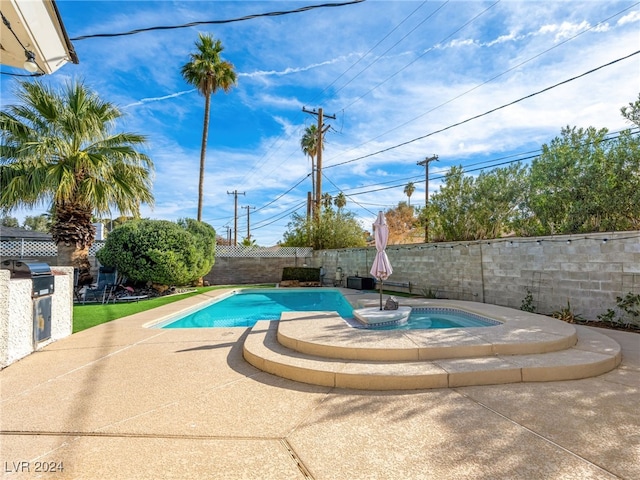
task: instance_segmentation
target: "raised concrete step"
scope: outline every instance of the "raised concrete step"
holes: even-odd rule
[[[585,378],[602,374],[614,369],[621,361],[620,346],[610,338],[580,326],[576,326],[577,342],[574,346],[561,351],[533,354],[507,354],[461,358],[399,361],[395,360],[382,361],[366,360],[333,359],[295,351],[279,343],[277,336],[279,322],[260,321],[251,330],[244,343],[244,358],[255,367],[272,374],[300,382],[325,386],[371,390],[407,390],[525,382],[567,380]]]
[[[278,340],[282,345],[301,353],[335,359],[385,361],[410,361],[520,354],[537,354],[564,350],[575,345],[577,341],[577,333],[574,325],[539,315],[519,314],[521,318],[510,318],[499,326],[451,329],[393,330],[376,330],[352,328],[335,312],[284,312],[278,326]],[[487,312],[500,319],[499,313],[505,313],[493,306],[485,306]],[[509,309],[507,315],[514,311]]]

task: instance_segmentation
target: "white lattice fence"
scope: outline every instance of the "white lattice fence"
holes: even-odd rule
[[[284,258],[293,257],[300,258],[309,257],[312,255],[313,249],[309,247],[300,248],[296,247],[277,247],[273,248],[238,246],[225,246],[221,245],[216,247],[216,257],[239,257],[274,258]]]
[[[18,240],[5,240],[0,242],[0,257],[17,257],[21,258],[36,257],[53,257],[57,256],[57,247],[55,242],[51,241],[44,241],[20,239]],[[89,249],[89,256],[95,256],[96,252],[102,248],[105,242],[103,241],[96,241]]]
[[[291,247],[276,247],[272,248],[237,246],[216,246],[216,256],[221,257],[239,257],[270,258],[287,258],[291,257],[300,258],[310,257],[312,254],[312,248],[308,247],[303,248]],[[0,257],[16,257],[20,258],[37,257],[53,257],[57,256],[57,248],[55,242],[51,241],[40,241],[21,239],[16,240],[7,240],[0,242]],[[96,241],[90,248],[89,252],[90,256],[95,256],[96,252],[102,248],[105,242],[103,241]]]
[[[19,239],[19,240],[0,241],[0,257],[17,257],[21,258],[28,257],[40,257],[57,256],[57,248],[55,243],[51,241],[38,241]]]

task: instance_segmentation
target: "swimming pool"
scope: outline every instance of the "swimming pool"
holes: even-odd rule
[[[500,325],[500,322],[476,314],[453,308],[443,307],[412,307],[408,320],[400,324],[393,322],[366,326],[354,319],[353,308],[339,290],[325,289],[290,289],[246,289],[235,291],[232,294],[198,309],[166,320],[157,325],[156,328],[210,328],[233,327],[252,327],[260,320],[280,320],[282,312],[297,311],[335,311],[353,327],[375,330],[404,330],[483,327]]]
[[[279,320],[282,312],[291,311],[335,311],[344,318],[353,317],[353,307],[338,290],[324,289],[245,289],[238,291],[216,302],[178,318],[170,319],[157,326],[161,328],[252,327],[258,320]]]
[[[501,325],[501,322],[476,314],[458,309],[445,307],[413,307],[408,319],[405,323],[390,322],[389,324],[380,324],[368,326],[359,325],[358,328],[364,328],[374,330],[404,330],[427,329],[465,328],[486,327]]]

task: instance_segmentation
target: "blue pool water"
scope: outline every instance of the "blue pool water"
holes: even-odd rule
[[[352,325],[361,328],[366,328],[353,319],[353,307],[339,291],[327,289],[245,289],[234,293],[216,302],[176,319],[172,319],[162,323],[159,327],[166,328],[252,327],[260,320],[279,320],[282,312],[293,311],[335,311]],[[371,327],[366,327],[377,330],[399,330],[486,327],[500,324],[500,322],[482,317],[475,314],[456,309],[443,307],[413,307],[408,320],[405,324],[395,324]]]
[[[162,328],[238,327],[250,327],[260,320],[279,320],[282,312],[291,311],[337,311],[340,316],[347,318],[353,317],[353,307],[338,290],[316,289],[311,290],[279,289],[250,289],[236,292],[232,295],[203,308],[162,326]]]
[[[373,327],[372,329],[379,330],[403,330],[426,329],[467,328],[480,327],[486,327],[500,325],[501,323],[495,320],[489,319],[476,314],[456,309],[443,307],[413,307],[411,313],[407,322],[403,324],[393,324]]]

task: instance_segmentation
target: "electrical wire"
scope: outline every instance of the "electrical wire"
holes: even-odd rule
[[[346,110],[366,96],[370,93],[408,68],[434,49],[436,47],[431,47],[425,51],[420,55],[400,69],[395,72],[390,76],[347,105],[342,109]],[[500,2],[502,0],[497,0],[497,1],[469,20],[463,25],[439,42],[440,43],[445,41],[468,26]]]
[[[372,62],[365,67],[353,77],[339,88],[332,93],[336,94],[342,90],[381,59],[390,51],[403,41],[417,29],[434,16],[438,12],[448,4],[449,0],[446,1],[446,2],[440,5],[437,9],[432,12],[417,25],[381,54]],[[342,109],[345,110],[352,105],[387,81],[398,73],[403,70],[423,56],[423,54],[390,77],[385,80],[374,87],[366,93]],[[475,20],[479,15],[468,22],[465,26]],[[382,42],[381,40],[376,46]],[[458,30],[451,35],[460,30],[459,28]],[[501,0],[498,0],[497,3]]]
[[[581,78],[596,72],[602,69],[628,59],[640,53],[640,49],[630,54],[594,68],[583,73],[562,81],[540,90],[532,93],[508,103],[502,105],[489,110],[485,112],[471,117],[418,137],[383,149],[375,152],[352,159],[323,167],[327,169],[351,163],[384,153],[429,137],[488,115],[500,110],[516,104]]]
[[[125,32],[113,33],[105,33],[86,35],[76,37],[69,39],[72,41],[77,41],[95,38],[108,38],[126,36],[153,31],[164,30],[170,30],[188,28],[201,25],[212,25],[225,24],[255,19],[265,17],[273,17],[305,12],[316,9],[322,8],[341,7],[364,2],[366,0],[351,0],[351,1],[336,3],[328,3],[306,6],[291,10],[269,12],[258,14],[252,14],[237,18],[221,20],[215,20],[192,22],[185,24],[165,26],[157,26],[137,29]]]
[[[414,181],[414,183],[425,183],[424,175],[418,175],[411,177],[344,189],[335,184],[332,180],[323,173],[323,177],[336,188],[334,192],[342,192],[350,201],[374,216],[375,214],[364,205],[375,205],[356,201],[354,197],[366,194],[398,188],[406,186],[406,181]],[[516,153],[493,159],[469,164],[463,169],[463,173],[470,173],[538,158],[543,148],[539,149]],[[252,226],[252,229],[259,228],[270,225],[305,206],[307,202],[303,201],[294,207],[285,211],[277,214],[277,218],[272,217],[256,222],[257,227]],[[600,141],[604,142],[611,141],[618,139],[623,131],[629,130],[634,135],[640,134],[640,128],[634,128],[608,133],[608,137]],[[430,180],[437,180],[446,178],[446,172],[440,175],[432,176]],[[393,207],[393,205],[374,204],[379,207]],[[262,207],[255,210],[259,210],[274,203],[277,199]],[[302,182],[298,182],[297,184],[286,192],[287,194]],[[371,188],[389,184],[390,182],[394,184],[378,188]],[[356,190],[356,192],[347,194],[347,192]],[[358,191],[363,188],[368,188],[368,190]],[[586,143],[581,146],[586,146],[591,143]]]
[[[463,173],[468,173],[488,169],[492,169],[501,166],[520,162],[534,159],[539,157],[542,152],[542,147],[540,149],[517,153],[495,159],[472,163],[468,165],[463,169]],[[337,191],[345,192],[384,185],[394,182],[394,185],[359,192],[348,195],[353,196],[396,188],[405,187],[407,179],[415,182],[413,183],[425,183],[424,175],[420,175],[403,179],[398,179],[390,181],[350,188],[342,189],[326,177],[329,182],[336,187]],[[640,128],[633,128],[615,132],[607,133],[608,137],[601,140],[600,142],[607,142],[617,140],[623,132],[628,130],[632,135],[636,135],[640,133]],[[446,178],[446,173],[440,175],[432,176],[429,180],[437,180]],[[589,146],[594,142],[586,142],[580,146]],[[517,156],[517,158],[505,161],[504,160]],[[523,157],[520,155],[527,155]],[[416,179],[421,178],[421,180]]]
[[[640,4],[640,2],[638,2],[610,16],[572,36],[533,56],[475,86],[413,118],[382,133],[356,146],[342,152],[332,158],[336,158],[340,155],[359,148],[388,134],[408,125],[413,122],[462,97],[503,76],[508,73],[573,40],[580,36],[605,24],[610,20],[618,16]],[[343,110],[351,106],[396,75],[416,61],[415,60],[398,71],[349,104]],[[438,43],[442,43],[459,31],[471,22],[469,22]],[[429,49],[423,55],[433,50]]]
[[[421,8],[428,2],[425,1],[415,9],[380,40],[355,62],[334,80],[318,94],[305,104],[311,104],[349,71],[353,68],[403,24],[417,12]],[[243,178],[241,183],[247,180],[257,172],[258,168],[269,160],[275,154],[276,149],[272,154],[264,153],[252,168],[248,174]],[[281,144],[293,136],[293,132],[285,136],[283,132],[271,145],[266,152],[272,151],[276,144]],[[293,156],[297,150],[292,150],[290,154],[274,168],[277,168]],[[347,84],[354,80],[357,76],[378,60],[380,57],[373,62],[368,66],[347,82]],[[433,12],[419,24],[420,25],[433,15]],[[346,83],[338,90],[333,93],[336,93],[346,86]],[[413,30],[404,36],[401,40],[407,37]],[[295,131],[300,132],[301,128]],[[443,7],[441,6],[436,11]],[[394,46],[399,43],[398,41]],[[267,175],[271,173],[270,171]]]
[[[317,95],[308,102],[310,104],[320,97],[341,78],[362,61],[377,47],[385,40],[402,25],[412,17],[419,10],[428,3],[426,0],[414,10],[392,29],[381,39],[355,62],[350,66],[328,85]],[[352,81],[357,77],[353,77],[348,83]],[[338,91],[346,86],[345,83]],[[406,38],[408,35],[407,33],[402,39]],[[363,72],[362,71],[356,75],[356,76]],[[424,23],[425,19],[420,24]]]

